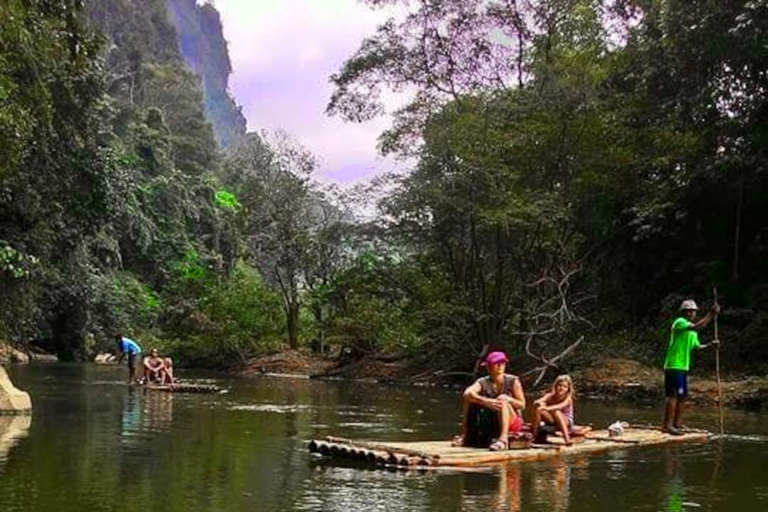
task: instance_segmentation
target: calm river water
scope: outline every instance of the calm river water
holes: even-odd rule
[[[325,382],[266,376],[247,378],[215,377],[213,382],[230,390],[224,395],[175,395],[147,392],[124,385],[124,368],[61,364],[11,367],[10,373],[17,387],[32,393],[34,412],[31,419],[0,417],[0,511],[70,512],[75,511],[197,512],[202,511],[553,511],[768,511],[768,416],[727,411],[727,430],[738,435],[705,444],[625,449],[594,455],[513,464],[470,472],[440,471],[405,473],[334,466],[309,455],[306,441],[324,435],[387,440],[447,439],[455,433],[459,410],[456,390],[416,388],[393,388],[359,383]],[[577,403],[577,420],[603,426],[617,419],[633,422],[657,422],[658,410],[583,401]],[[714,411],[700,411],[688,415],[689,425],[715,429],[718,420]]]

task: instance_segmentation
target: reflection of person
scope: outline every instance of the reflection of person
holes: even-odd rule
[[[568,510],[569,506],[571,467],[568,463],[562,460],[553,460],[554,468],[554,486],[551,503],[551,511],[558,512]]]
[[[143,365],[143,374],[144,382],[148,384],[153,383],[160,384],[164,383],[164,360],[159,357],[157,349],[153,348],[150,352],[150,355],[144,358]]]
[[[718,344],[719,340],[714,340],[709,344],[702,345],[699,341],[697,331],[701,330],[707,326],[713,317],[719,313],[720,307],[716,302],[707,315],[695,323],[698,307],[693,300],[684,300],[680,306],[681,314],[672,324],[669,343],[664,364],[665,376],[665,393],[666,397],[662,431],[675,435],[681,435],[683,427],[681,420],[685,402],[688,396],[687,375],[690,367],[691,353],[695,348],[704,348]]]
[[[519,512],[521,509],[521,480],[520,469],[517,464],[505,464],[501,469],[498,494],[494,504],[493,510],[508,512]]]
[[[678,454],[673,450],[666,446],[665,453],[665,462],[666,476],[663,490],[664,500],[664,510],[668,512],[681,512],[683,509],[683,500],[685,496],[685,487],[682,472],[682,466]]]
[[[574,424],[574,413],[573,400],[574,392],[572,380],[569,375],[560,375],[554,380],[551,390],[542,397],[534,402],[535,408],[532,423],[532,431],[534,439],[537,439],[541,421],[554,426],[563,433],[563,437],[566,445],[572,445],[570,437]]]
[[[159,392],[151,391],[146,393],[144,400],[144,404],[142,420],[142,426],[144,430],[159,432],[169,430],[171,426],[173,417],[173,407],[174,393]]]
[[[494,451],[508,449],[508,434],[522,431],[523,423],[521,412],[525,407],[525,398],[519,377],[505,373],[508,358],[504,352],[497,351],[488,353],[483,364],[487,367],[488,376],[478,379],[464,391],[462,399],[462,427],[461,435],[454,439],[453,444],[459,446],[488,446],[489,431],[491,436],[498,435],[495,439],[491,440],[489,448]]]
[[[119,354],[118,359],[118,363],[122,362],[123,358],[127,355],[128,359],[129,377],[129,383],[134,382],[138,382],[136,375],[136,360],[138,355],[141,354],[141,347],[134,341],[129,338],[123,336],[119,332],[115,337]]]
[[[571,471],[572,467],[569,461],[564,460],[560,458],[553,458],[551,462],[537,470],[533,474],[532,490],[535,502],[547,503],[547,510],[554,512],[563,512],[569,509],[570,495]]]

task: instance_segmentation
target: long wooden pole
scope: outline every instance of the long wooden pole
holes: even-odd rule
[[[724,435],[724,424],[723,401],[721,390],[720,365],[720,346],[718,334],[718,315],[716,312],[714,319],[714,337],[717,341],[716,350],[716,372],[717,390],[719,413],[719,420],[720,434]],[[718,305],[718,298],[716,288],[713,289],[714,297],[714,303]]]

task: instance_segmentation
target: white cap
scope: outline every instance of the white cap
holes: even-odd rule
[[[699,309],[695,302],[695,301],[688,299],[690,300],[684,300],[681,304],[679,309],[682,311],[689,310],[697,310]]]

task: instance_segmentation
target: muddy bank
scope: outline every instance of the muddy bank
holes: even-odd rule
[[[323,379],[372,380],[385,384],[416,385],[433,385],[463,387],[471,378],[470,374],[424,372],[408,365],[406,360],[392,360],[368,358],[342,364],[337,360],[302,351],[286,351],[251,360],[243,374],[291,374]],[[632,360],[622,359],[606,359],[589,368],[580,369],[572,373],[579,396],[595,399],[624,401],[638,403],[657,403],[663,399],[663,371]],[[768,378],[752,376],[721,382],[724,406],[750,410],[768,409]],[[717,387],[714,377],[700,376],[694,373],[689,378],[691,402],[704,405],[715,405],[717,401]]]
[[[384,381],[409,381],[414,373],[403,360],[389,361],[385,359],[367,358],[355,361],[341,362],[335,358],[326,357],[309,352],[293,350],[282,351],[282,352],[261,357],[250,360],[244,372],[246,374],[289,374],[306,376],[319,379],[371,380]]]
[[[662,401],[664,394],[663,381],[664,377],[661,369],[646,366],[636,361],[621,359],[608,359],[592,367],[574,372],[573,376],[579,387],[579,392],[583,397],[641,402]],[[760,409],[768,409],[768,377],[747,376],[734,380],[721,380],[721,388],[724,406],[753,410]],[[716,405],[718,400],[717,383],[714,376],[704,376],[694,373],[689,376],[690,401],[697,404],[708,405]]]

